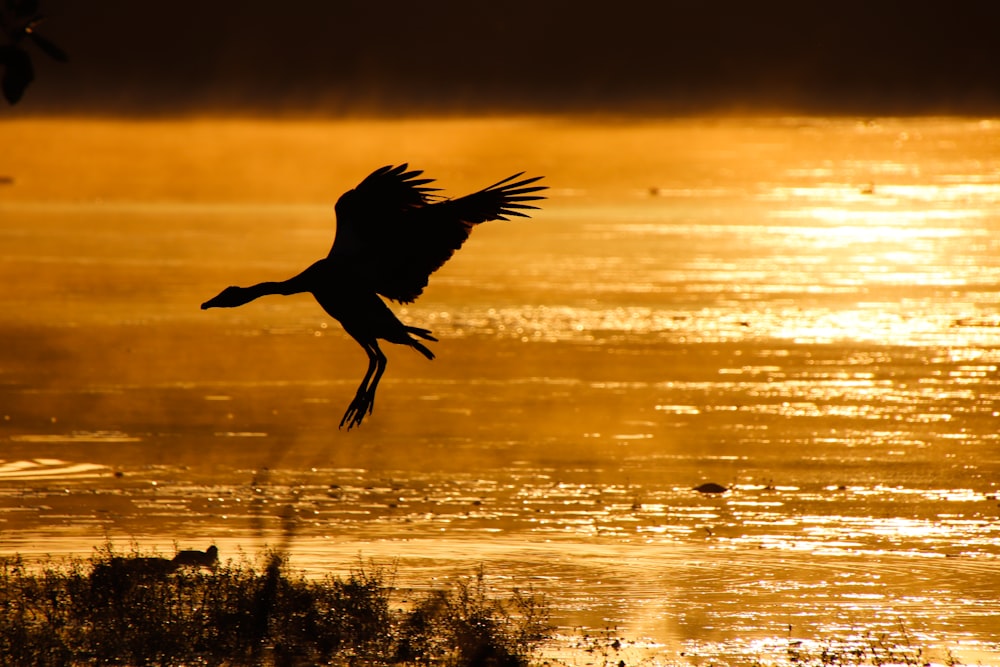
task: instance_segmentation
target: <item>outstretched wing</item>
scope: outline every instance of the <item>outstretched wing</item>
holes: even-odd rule
[[[337,235],[329,256],[340,262],[350,262],[360,278],[366,281],[373,290],[386,297],[401,302],[413,302],[422,292],[430,275],[444,264],[465,241],[476,224],[491,220],[507,220],[509,216],[528,217],[521,211],[538,208],[525,202],[545,199],[536,193],[547,188],[533,184],[542,177],[517,180],[523,173],[516,174],[475,193],[451,201],[432,194],[438,190],[427,186],[433,179],[419,178],[421,171],[407,171],[408,165],[404,164],[396,167],[384,167],[374,172],[354,189],[344,194],[337,203]]]
[[[407,171],[408,164],[396,166],[385,166],[373,172],[356,187],[343,194],[336,203],[337,229],[335,241],[329,256],[358,257],[377,254],[381,246],[390,242],[396,228],[409,212],[426,206],[435,195],[430,194],[438,189],[425,186],[433,179],[419,179],[421,171]]]

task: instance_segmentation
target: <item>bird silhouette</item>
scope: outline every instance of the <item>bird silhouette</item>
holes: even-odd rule
[[[215,569],[218,564],[218,547],[212,544],[206,551],[194,550],[184,550],[178,551],[171,562],[177,567],[183,566],[204,567],[211,569]]]
[[[517,173],[477,192],[451,200],[435,193],[440,189],[428,186],[434,179],[420,177],[424,172],[401,165],[378,168],[358,185],[341,196],[335,206],[337,226],[335,240],[329,254],[290,279],[279,282],[264,282],[248,287],[231,286],[201,305],[202,309],[240,306],[265,295],[311,293],[322,308],[366,351],[369,366],[339,425],[352,429],[373,411],[376,389],[388,363],[377,340],[410,346],[430,360],[435,356],[419,339],[437,341],[429,330],[403,324],[379,296],[401,303],[409,303],[421,296],[431,274],[438,269],[459,249],[477,224],[493,220],[508,220],[507,216],[530,217],[522,211],[539,207],[525,203],[545,198],[537,193],[548,188],[534,184],[543,177],[520,178],[525,172]]]

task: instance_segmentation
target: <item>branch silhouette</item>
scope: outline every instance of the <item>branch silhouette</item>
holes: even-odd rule
[[[68,62],[68,55],[62,49],[39,33],[36,28],[45,19],[39,12],[39,4],[37,0],[5,0],[0,10],[0,33],[5,41],[0,47],[0,67],[4,71],[0,81],[0,89],[7,102],[12,105],[19,102],[28,86],[35,80],[34,69],[30,53],[22,46],[26,39],[51,58],[59,62]]]

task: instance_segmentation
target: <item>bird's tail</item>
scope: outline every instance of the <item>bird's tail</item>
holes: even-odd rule
[[[429,341],[437,342],[437,339],[431,334],[430,330],[415,327],[405,326],[407,332]],[[408,343],[427,358],[433,360],[435,356],[431,350],[421,343],[411,338]]]

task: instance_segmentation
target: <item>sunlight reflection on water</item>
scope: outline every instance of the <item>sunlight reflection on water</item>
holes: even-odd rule
[[[553,651],[586,647],[579,634],[618,625],[626,643],[610,653],[630,663],[652,656],[801,663],[827,645],[846,651],[870,644],[871,632],[911,638],[936,651],[962,644],[968,659],[1000,657],[995,635],[1000,579],[1000,378],[999,130],[964,121],[889,121],[879,124],[793,119],[609,128],[546,123],[516,127],[538,139],[523,161],[551,166],[552,198],[533,222],[483,226],[416,303],[396,309],[410,325],[431,328],[440,339],[434,364],[394,348],[374,418],[356,433],[337,432],[337,419],[364,366],[361,354],[309,299],[270,300],[207,318],[196,305],[225,283],[285,278],[327,250],[332,229],[330,205],[314,203],[335,182],[348,187],[359,175],[302,167],[279,173],[263,163],[230,173],[163,154],[165,177],[136,184],[117,200],[106,200],[120,185],[65,179],[89,191],[60,196],[55,179],[31,178],[36,153],[20,153],[27,174],[0,199],[0,279],[19,288],[2,294],[0,337],[0,529],[4,552],[87,553],[107,537],[164,550],[216,541],[225,558],[272,543],[290,547],[294,565],[316,575],[346,570],[361,556],[398,564],[402,586],[437,586],[483,562],[494,586],[531,584],[549,596],[562,634]],[[220,140],[309,164],[312,138],[359,134],[351,124],[315,127],[289,148],[288,127],[218,122]],[[493,157],[443,156],[429,149],[427,171],[478,176]],[[483,138],[510,128],[486,122],[430,129],[479,138],[463,146],[493,146]],[[644,151],[619,156],[620,132],[635,132]],[[190,171],[213,177],[186,200],[183,177]],[[141,150],[143,132],[124,125],[123,150]],[[190,129],[181,124],[151,126],[166,137]],[[723,486],[717,495],[693,490],[707,480]]]

